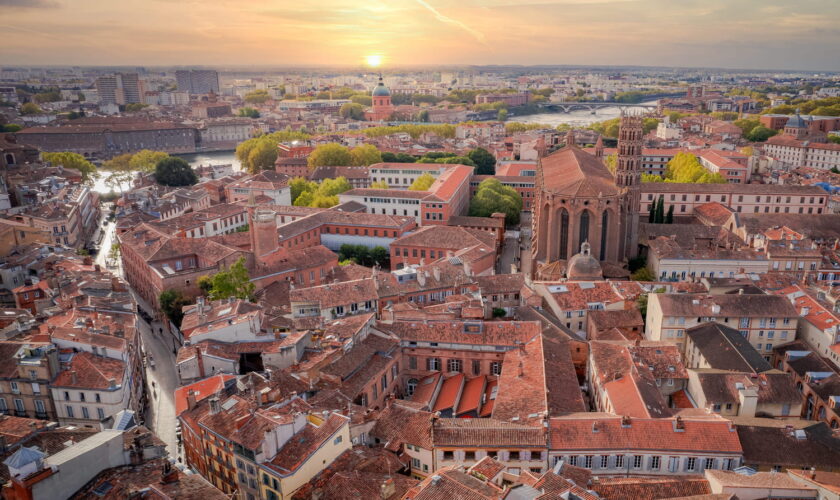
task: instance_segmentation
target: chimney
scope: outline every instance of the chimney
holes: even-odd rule
[[[624,427],[630,427],[631,425],[631,420],[629,416],[625,415],[623,415],[621,419],[621,426]]]
[[[196,395],[194,390],[193,389],[189,389],[187,393],[187,406],[189,410],[192,410],[196,405]]]
[[[160,484],[171,484],[177,482],[179,479],[179,473],[177,469],[172,467],[171,463],[169,461],[165,461],[162,470]]]
[[[809,475],[812,480],[814,480],[816,477],[816,471],[815,467],[811,467],[809,471]]]
[[[684,430],[684,423],[681,417],[682,416],[677,416],[674,423],[675,429],[676,430]]]
[[[392,497],[395,493],[395,485],[393,479],[389,477],[389,478],[384,481],[381,485],[380,491],[382,500],[387,500]]]
[[[210,409],[209,413],[210,415],[214,415],[220,412],[220,402],[218,397],[214,396],[209,400],[209,405]]]

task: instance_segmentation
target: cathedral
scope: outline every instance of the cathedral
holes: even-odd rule
[[[640,203],[641,159],[643,136],[642,116],[621,116],[615,172],[611,172],[604,163],[602,142],[599,137],[594,156],[584,151],[575,144],[573,132],[568,132],[565,147],[539,159],[536,177],[536,199],[532,222],[532,273],[536,279],[551,280],[566,278],[570,280],[588,280],[621,275],[625,260],[637,256]]]

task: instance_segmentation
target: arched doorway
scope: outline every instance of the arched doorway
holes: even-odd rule
[[[406,393],[408,397],[412,396],[414,393],[419,382],[417,379],[413,378],[407,381],[406,386]]]

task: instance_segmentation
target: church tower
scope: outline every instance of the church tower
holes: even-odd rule
[[[620,121],[615,177],[616,185],[625,191],[624,199],[622,203],[622,233],[620,254],[628,258],[632,258],[636,256],[638,249],[641,171],[643,133],[643,118],[639,115],[625,115],[623,112]]]

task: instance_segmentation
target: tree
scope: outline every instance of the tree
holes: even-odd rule
[[[656,213],[657,212],[658,200],[655,199],[653,204],[649,212],[648,223],[655,223]]]
[[[840,169],[839,169],[835,166],[830,169],[830,173],[831,172],[835,174],[840,174]]]
[[[765,127],[764,125],[758,125],[749,131],[745,136],[746,139],[755,142],[763,142],[779,133],[779,131]]]
[[[650,269],[646,267],[642,267],[636,271],[631,275],[631,279],[637,281],[654,281],[655,277]]]
[[[274,164],[277,158],[277,144],[269,140],[264,140],[257,143],[255,147],[250,150],[248,155],[246,164],[248,172],[254,174],[262,170],[274,168]]]
[[[292,203],[294,204],[298,197],[305,192],[314,192],[317,188],[317,183],[308,180],[302,177],[296,177],[289,182],[291,199]]]
[[[475,148],[467,153],[467,157],[475,163],[476,166],[475,175],[495,175],[496,158],[490,152],[483,148]]]
[[[383,160],[380,152],[373,144],[362,144],[352,149],[350,152],[352,160],[352,164],[356,166],[368,166],[377,163],[381,163]]]
[[[696,156],[688,152],[679,152],[667,163],[665,178],[665,182],[688,183],[727,183],[726,179],[718,173],[712,173],[702,166]]]
[[[423,173],[415,179],[415,181],[410,185],[408,189],[414,191],[424,191],[428,190],[430,186],[434,183],[435,179],[430,173]]]
[[[234,264],[227,269],[214,274],[210,280],[210,285],[209,296],[211,300],[218,300],[230,298],[236,298],[246,300],[253,300],[253,296],[255,289],[254,283],[250,282],[250,277],[247,269],[245,265],[245,257],[240,257]]]
[[[239,109],[238,116],[242,117],[253,118],[260,118],[260,112],[254,108],[250,107],[244,107]]]
[[[386,180],[383,179],[378,181],[372,182],[370,187],[374,189],[389,189],[389,186]]]
[[[54,88],[49,90],[37,93],[33,95],[33,100],[38,103],[55,102],[61,101],[61,94],[59,89]]]
[[[180,327],[183,319],[183,307],[191,303],[182,295],[182,294],[179,290],[169,289],[161,292],[158,298],[161,310],[176,327]]]
[[[21,125],[17,124],[2,124],[4,125],[0,125],[0,133],[14,133],[19,131],[23,128]]]
[[[417,117],[417,121],[424,122],[429,122],[429,111],[427,110],[422,110],[418,113]]]
[[[148,107],[148,104],[138,103],[130,103],[125,105],[125,111],[128,112],[136,112]]]
[[[664,221],[665,224],[673,224],[674,210],[674,206],[673,204],[669,206],[669,207],[666,215]]]
[[[505,186],[497,179],[493,178],[483,180],[479,185],[475,195],[471,201],[468,215],[482,217],[488,217],[494,213],[504,213],[507,225],[513,225],[518,224],[523,205],[521,196],[513,187]]]
[[[261,104],[271,99],[271,97],[266,90],[255,90],[248,93],[244,96],[244,101],[251,104]]]
[[[504,308],[500,308],[494,307],[492,310],[492,314],[493,318],[501,318],[506,316],[507,312]]]
[[[503,122],[507,120],[509,114],[508,110],[504,109],[500,109],[497,114],[497,120]]]
[[[97,177],[96,167],[83,156],[77,153],[67,152],[55,152],[51,153],[42,153],[42,159],[54,165],[60,165],[65,168],[77,170],[81,173],[83,181]]]
[[[320,166],[347,166],[353,164],[353,158],[351,152],[345,147],[337,143],[328,143],[316,147],[309,156],[307,161],[310,168],[314,168]]]
[[[840,144],[840,135],[829,135],[828,138],[829,141],[833,143]]]
[[[21,106],[19,111],[21,115],[33,115],[42,113],[42,109],[36,104],[32,102],[28,102]]]
[[[193,185],[198,182],[198,178],[196,174],[186,161],[177,157],[169,157],[163,159],[157,163],[154,174],[156,182],[163,185],[176,187]]]
[[[637,299],[637,305],[640,311],[642,317],[646,320],[648,304],[648,300],[649,294],[641,294]],[[660,287],[656,289],[650,293],[665,293],[665,288]]]
[[[122,186],[133,179],[134,173],[131,168],[130,162],[133,156],[130,152],[115,157],[103,163],[102,168],[109,172],[104,183],[113,191],[122,191]]]
[[[351,102],[363,106],[372,106],[372,96],[365,94],[357,94],[350,97]]]
[[[654,223],[659,224],[664,223],[664,195],[660,195],[658,203],[656,207],[656,212],[655,216]]]
[[[364,120],[364,106],[358,103],[350,102],[342,105],[339,110],[339,115],[344,118],[347,118],[355,120]]]
[[[415,163],[417,159],[411,155],[405,153],[401,153],[381,152],[382,162],[395,163]]]
[[[345,177],[339,177],[335,179],[325,179],[319,184],[304,180],[305,184],[298,181],[292,180],[295,184],[292,189],[293,206],[305,206],[327,208],[337,205],[339,201],[337,195],[352,188],[352,187]]]
[[[372,263],[381,267],[387,267],[389,259],[389,253],[384,247],[380,246],[376,246],[371,249],[369,253],[370,259]]]
[[[150,172],[154,171],[158,163],[163,160],[170,157],[167,153],[160,151],[156,151],[145,149],[133,154],[129,164],[131,170],[143,172]]]

